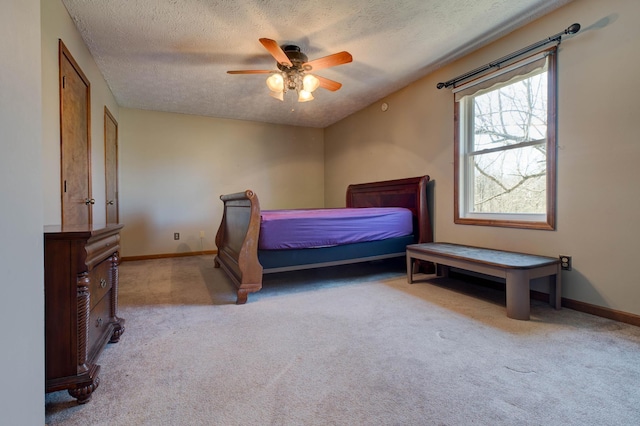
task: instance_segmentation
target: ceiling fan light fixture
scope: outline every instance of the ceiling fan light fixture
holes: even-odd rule
[[[293,69],[287,69],[281,72],[277,72],[272,74],[266,79],[266,83],[270,91],[270,96],[284,102],[284,93],[290,90],[295,90],[298,94],[298,102],[307,102],[314,99],[312,92],[319,87],[319,81],[315,76],[308,74],[304,74],[295,68]]]

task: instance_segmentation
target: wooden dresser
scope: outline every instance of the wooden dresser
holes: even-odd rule
[[[87,225],[65,226],[45,226],[44,232],[45,312],[45,351],[46,393],[66,389],[80,403],[89,402],[93,391],[98,387],[100,366],[96,364],[100,354],[108,342],[117,342],[124,331],[124,320],[117,316],[118,300],[118,274],[120,230],[124,225],[111,224],[105,226]]]

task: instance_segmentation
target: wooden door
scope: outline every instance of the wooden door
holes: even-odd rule
[[[60,94],[61,167],[61,190],[62,224],[92,224],[92,205],[95,201],[91,198],[90,102],[90,83],[61,40],[59,42]]]
[[[106,223],[119,223],[118,179],[118,123],[105,105],[104,114],[104,127],[105,149],[105,174],[106,196]]]

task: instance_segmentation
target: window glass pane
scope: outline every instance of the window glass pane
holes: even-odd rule
[[[528,77],[515,82],[511,81],[496,89],[495,87],[480,92],[472,97],[474,105],[474,125],[473,140],[471,150],[475,151],[503,147],[520,143],[545,139],[547,131],[547,72]]]
[[[546,210],[546,143],[470,156],[470,169],[473,182],[474,194],[469,210],[476,213],[525,213],[544,214]]]

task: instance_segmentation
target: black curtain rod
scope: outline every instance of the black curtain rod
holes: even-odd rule
[[[459,82],[467,79],[488,70],[492,68],[499,68],[504,63],[545,45],[554,42],[560,43],[563,35],[577,33],[581,27],[579,23],[574,23],[562,32],[547,38],[503,57],[457,77],[446,82],[441,82],[437,84],[437,89],[449,88]]]

